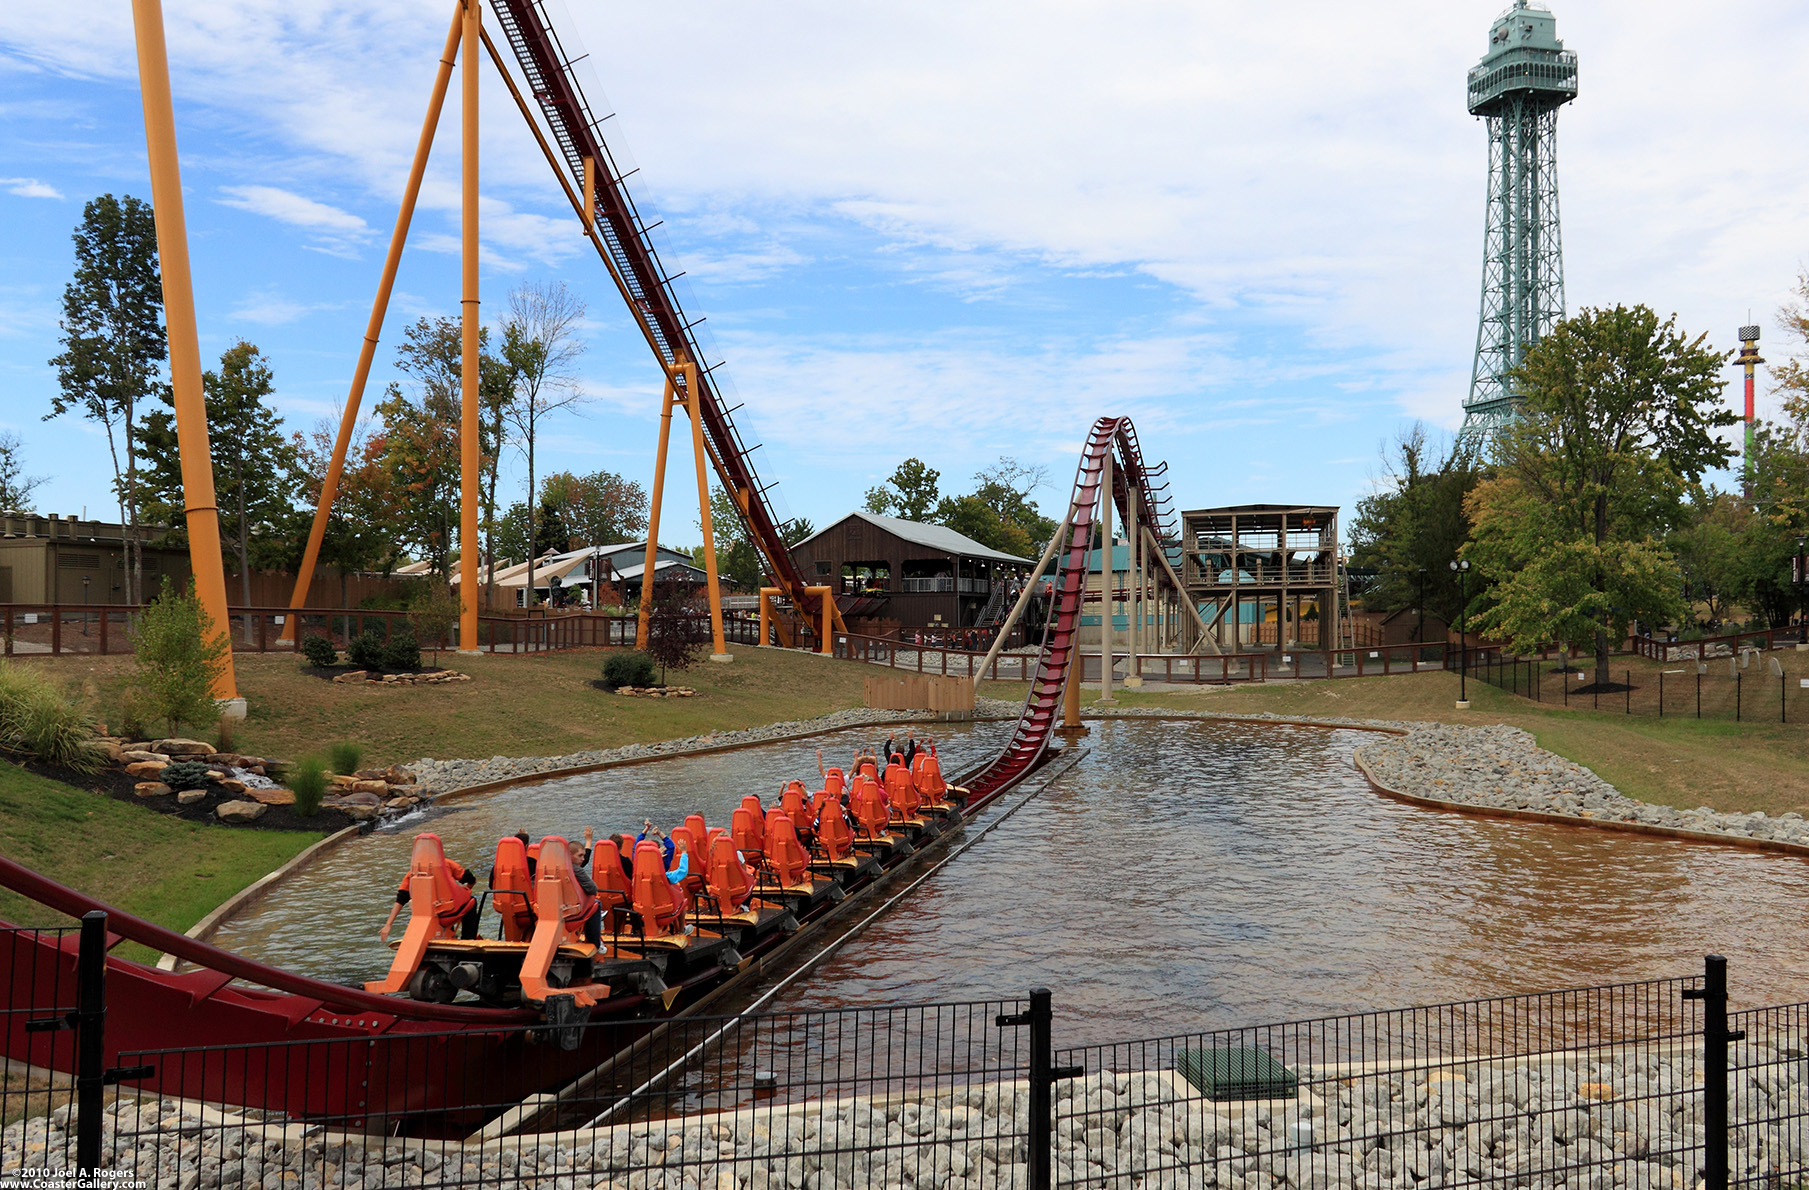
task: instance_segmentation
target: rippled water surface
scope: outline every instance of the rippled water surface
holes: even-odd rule
[[[784,1007],[819,1007],[1012,995],[1047,984],[1070,1031],[1104,1039],[1691,972],[1710,950],[1728,955],[1737,998],[1747,1004],[1803,999],[1808,985],[1809,864],[1793,857],[1637,836],[1435,813],[1376,797],[1349,762],[1366,733],[1287,726],[1137,721],[1093,724],[1081,765],[1017,811],[891,915],[780,996]],[[696,808],[716,823],[749,790],[771,796],[786,777],[816,771],[813,745],[789,744],[573,778],[459,803],[432,821],[454,856],[478,862],[505,830],[619,829],[647,815],[665,824]],[[389,954],[374,938],[406,856],[409,831],[348,844],[221,932],[220,944],[317,975],[360,980],[381,971]],[[999,746],[1007,724],[947,736],[951,771]],[[827,742],[837,758],[861,737],[847,732]]]

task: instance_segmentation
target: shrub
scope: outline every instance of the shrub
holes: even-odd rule
[[[362,753],[358,745],[348,742],[341,742],[332,745],[328,751],[328,764],[331,772],[344,776],[349,776],[355,773],[361,765]]]
[[[383,669],[394,671],[414,671],[420,668],[420,648],[413,629],[406,624],[394,625],[389,640],[382,650],[381,661]]]
[[[326,765],[319,757],[309,756],[299,760],[288,774],[288,784],[295,797],[295,806],[297,813],[304,817],[311,817],[317,813],[328,783]]]
[[[98,744],[93,719],[65,695],[60,687],[40,671],[0,660],[0,748],[82,772],[94,772],[105,765],[107,757]]]
[[[375,628],[367,628],[362,634],[351,640],[346,651],[349,662],[358,669],[369,670],[383,668],[384,641],[380,633]]]
[[[330,639],[324,635],[312,634],[303,639],[301,650],[308,663],[317,668],[329,668],[336,663],[338,654]]]
[[[216,722],[220,714],[212,688],[229,663],[229,643],[196,597],[192,579],[184,590],[176,590],[165,576],[159,596],[141,610],[135,628],[136,672],[133,685],[143,714],[155,721],[165,722],[172,736],[182,723],[203,724]]]
[[[144,723],[142,710],[139,706],[136,698],[128,691],[122,701],[118,730],[123,738],[130,740],[142,740],[147,738],[149,734]]]
[[[606,655],[603,667],[603,682],[610,686],[648,686],[653,683],[656,671],[654,659],[646,653],[638,651],[622,651]]]
[[[205,762],[188,760],[172,762],[160,774],[159,779],[173,791],[181,791],[205,788],[209,781],[209,767]]]

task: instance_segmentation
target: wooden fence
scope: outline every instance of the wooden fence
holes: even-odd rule
[[[133,651],[132,626],[138,607],[0,604],[0,632],[5,656],[64,656],[129,654]],[[505,654],[536,653],[595,647],[632,647],[636,638],[637,617],[583,612],[550,611],[537,613],[479,616],[479,650]],[[290,616],[300,616],[302,636],[324,635],[340,650],[365,632],[374,632],[386,641],[397,627],[411,623],[406,611],[353,609],[308,609],[296,614],[285,608],[229,608],[228,620],[235,653],[293,653],[295,644],[281,637]],[[725,636],[730,643],[756,644],[757,622],[741,614],[725,614]],[[456,648],[456,634],[451,641],[420,640],[423,648]]]

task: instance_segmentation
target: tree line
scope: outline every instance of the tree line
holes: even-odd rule
[[[107,443],[120,522],[127,530],[126,600],[143,602],[142,525],[159,526],[161,543],[185,546],[184,504],[172,395],[164,370],[166,347],[153,210],[138,198],[107,194],[88,202],[75,235],[75,268],[63,294],[57,392],[45,419],[74,414],[98,426]],[[538,474],[536,453],[545,417],[583,401],[575,370],[585,305],[561,283],[523,285],[511,294],[494,343],[488,326],[480,333],[480,547],[488,570],[555,550],[630,541],[647,527],[647,498],[640,485],[611,472]],[[412,557],[427,560],[434,575],[447,576],[458,540],[461,331],[456,318],[421,318],[405,328],[395,361],[401,375],[376,402],[374,421],[354,434],[318,558],[341,571],[388,572]],[[332,453],[337,427],[328,421],[304,431],[287,427],[273,405],[277,381],[270,362],[251,341],[239,339],[203,377],[224,562],[242,576],[242,598],[249,603],[251,570],[294,571],[300,562]],[[41,478],[26,474],[19,438],[0,434],[0,508],[27,511]],[[521,499],[500,492],[500,461],[509,449],[519,450],[528,470]]]
[[[1697,634],[1721,629],[1737,610],[1764,627],[1782,627],[1799,609],[1790,563],[1809,527],[1809,368],[1800,356],[1773,372],[1783,398],[1781,419],[1757,426],[1754,452],[1742,462],[1742,491],[1721,491],[1704,477],[1732,460],[1736,451],[1723,432],[1740,420],[1723,399],[1731,353],[1718,352],[1642,305],[1581,310],[1528,350],[1513,379],[1524,401],[1514,420],[1490,441],[1436,450],[1423,426],[1413,426],[1386,453],[1386,470],[1376,491],[1357,503],[1351,560],[1364,609],[1388,612],[1417,609],[1523,652],[1555,643],[1593,657],[1596,683],[1609,683],[1609,653],[1633,631]],[[1809,314],[1799,302],[1782,311],[1782,323],[1798,342],[1809,347]],[[1465,584],[1449,565],[1460,558],[1472,564]],[[1799,298],[1809,303],[1809,273],[1798,282]]]
[[[1003,455],[996,463],[977,472],[973,477],[974,489],[966,494],[943,495],[939,489],[941,473],[915,457],[904,460],[884,483],[868,490],[863,506],[866,512],[948,527],[990,548],[1021,557],[1035,558],[1058,528],[1058,523],[1041,512],[1032,494],[1048,482],[1047,468],[1025,464]]]

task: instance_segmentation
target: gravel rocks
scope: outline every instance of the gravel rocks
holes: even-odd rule
[[[891,710],[852,708],[813,719],[781,722],[739,731],[712,733],[679,739],[545,757],[516,757],[494,756],[486,760],[439,760],[427,757],[406,766],[424,789],[444,793],[479,785],[581,767],[660,756],[671,756],[704,749],[762,743],[807,734],[912,721],[910,716]],[[976,700],[975,718],[1017,718],[1022,704],[983,698]]]
[[[1251,1102],[1211,1102],[1170,1070],[1095,1073],[1056,1084],[1052,1163],[1057,1184],[1161,1188],[1413,1190],[1460,1181],[1514,1186],[1695,1187],[1703,1143],[1701,1052],[1685,1042],[1668,1040],[1637,1046],[1549,1052],[1530,1057],[1359,1067],[1296,1065],[1301,1090],[1291,1097]],[[484,1145],[351,1135],[166,1099],[122,1100],[107,1116],[101,1145],[108,1167],[165,1190],[253,1187],[402,1187],[426,1184],[536,1186],[556,1190],[682,1190],[821,1190],[873,1186],[942,1190],[1019,1190],[1026,1185],[1029,1095],[1022,1080],[948,1086],[918,1093],[820,1100],[503,1139]],[[1791,1184],[1809,1155],[1800,1124],[1809,1108],[1802,1036],[1788,1031],[1747,1040],[1731,1053],[1732,1174],[1757,1185]],[[58,1165],[74,1150],[69,1109],[9,1124],[0,1140],[5,1169]]]
[[[1144,708],[1119,708],[1109,713],[1090,713],[1089,718],[1193,718],[1213,720],[1274,720],[1332,726],[1385,729],[1406,734],[1378,738],[1356,749],[1356,757],[1375,782],[1400,793],[1483,808],[1528,811],[1610,823],[1617,822],[1745,839],[1809,845],[1809,820],[1794,811],[1772,819],[1763,812],[1719,812],[1703,806],[1689,811],[1630,799],[1588,769],[1540,748],[1531,733],[1508,725],[1468,726],[1426,722],[1257,714],[1241,716]]]

